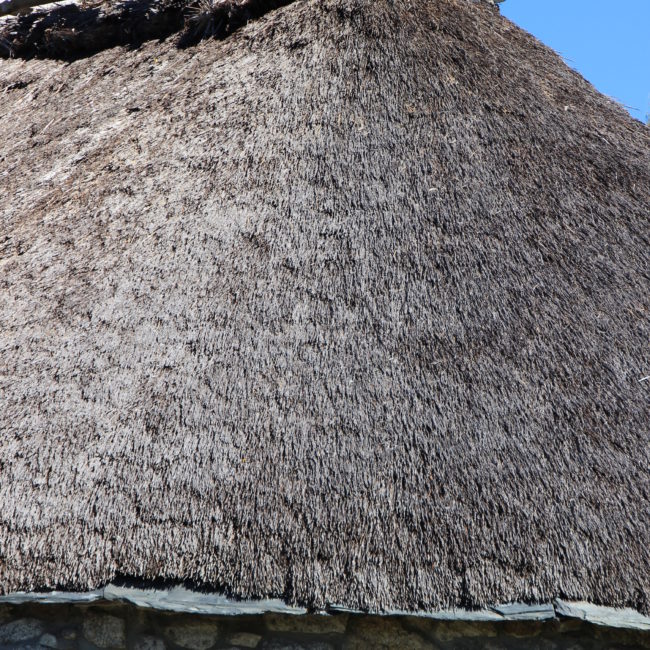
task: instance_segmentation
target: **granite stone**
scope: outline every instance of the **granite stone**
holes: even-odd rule
[[[219,634],[219,628],[216,623],[205,621],[180,623],[168,626],[165,630],[166,636],[175,644],[180,647],[190,650],[206,650],[214,645],[217,641]]]
[[[104,614],[91,614],[84,619],[82,628],[84,637],[99,648],[125,648],[126,642],[126,628],[125,621],[115,616]]]
[[[42,634],[44,626],[42,622],[32,618],[22,618],[17,620],[10,622],[0,626],[0,643],[7,644],[25,641],[32,639]]]
[[[267,614],[264,618],[267,628],[271,631],[286,632],[294,632],[308,634],[341,634],[345,631],[348,620],[348,614],[343,614],[327,615],[283,616],[276,614]]]
[[[252,633],[244,632],[240,632],[229,637],[228,641],[235,646],[243,648],[256,648],[259,644],[262,639],[261,635]]]

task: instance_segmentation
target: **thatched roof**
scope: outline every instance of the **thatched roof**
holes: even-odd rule
[[[91,590],[120,577],[166,580],[256,599],[275,597],[314,608],[329,603],[372,609],[422,610],[515,601],[546,602],[557,597],[650,610],[650,453],[648,419],[649,266],[650,132],[563,64],[559,57],[486,5],[457,0],[301,0],[261,15],[224,37],[182,49],[173,38],[131,50],[116,48],[67,63],[43,58],[0,62],[0,269],[0,592],[54,588]]]

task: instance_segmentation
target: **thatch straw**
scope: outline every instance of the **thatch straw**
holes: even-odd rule
[[[76,62],[6,60],[1,63],[0,212],[0,591],[95,588],[120,576],[187,582],[247,597],[279,597],[313,607],[333,603],[372,609],[420,609],[561,597],[650,610],[650,459],[647,366],[650,132],[564,65],[560,58],[486,6],[455,0],[300,0],[249,23],[227,38],[183,50],[170,43],[148,43],[137,51],[109,50]]]

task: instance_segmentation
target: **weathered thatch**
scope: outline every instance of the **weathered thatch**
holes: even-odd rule
[[[650,132],[564,65],[560,58],[485,5],[455,0],[300,0],[258,18],[227,37],[180,50],[174,42],[146,43],[139,51],[109,50],[76,62],[6,60],[1,63],[0,224],[0,590],[92,589],[120,576],[188,583],[247,597],[280,596],[293,603],[415,610],[561,597],[650,610],[650,448],[648,436],[648,308]]]

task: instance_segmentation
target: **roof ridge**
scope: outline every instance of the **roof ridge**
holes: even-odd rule
[[[69,4],[13,17],[0,24],[0,58],[54,58],[70,61],[86,57],[116,46],[137,47],[150,40],[163,40],[177,34],[176,44],[180,47],[188,47],[208,38],[224,39],[252,20],[256,20],[268,13],[296,0],[125,0],[116,4],[103,0],[98,3]]]
[[[2,18],[0,25],[0,58],[51,58],[68,61],[84,58],[117,46],[137,47],[150,40],[164,40],[174,35],[177,47],[183,48],[195,45],[201,41],[212,38],[223,40],[251,21],[257,20],[277,9],[295,2],[297,0],[123,0],[115,2],[108,0],[77,0],[70,4],[53,6],[47,5]],[[484,4],[498,13],[500,0],[464,0],[471,4]],[[343,4],[363,4],[364,0],[344,0]]]

